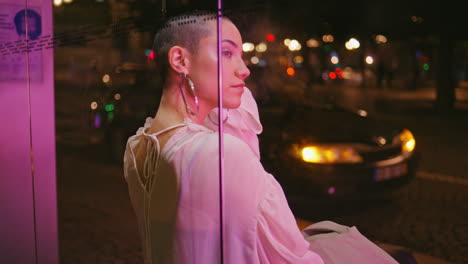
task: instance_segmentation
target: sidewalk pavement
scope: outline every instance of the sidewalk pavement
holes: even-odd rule
[[[425,254],[421,252],[417,252],[411,249],[405,248],[401,246],[385,243],[377,243],[377,245],[386,251],[404,250],[410,252],[416,260],[418,264],[451,264],[451,263],[441,259]],[[304,229],[314,223],[303,219],[297,218],[296,217],[296,221],[298,226],[300,230]]]

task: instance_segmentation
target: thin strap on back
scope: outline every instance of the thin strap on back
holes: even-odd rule
[[[147,134],[145,130],[143,130],[143,134],[147,135],[148,136],[157,136],[161,134],[171,130],[179,127],[186,126],[186,124],[184,123],[180,124],[178,124],[176,125],[170,126],[162,130],[151,134]]]
[[[160,154],[161,150],[159,141],[157,138],[157,136],[168,131],[181,127],[186,126],[186,124],[176,124],[178,125],[171,126],[152,134],[147,134],[144,128],[143,130],[143,134],[151,139],[147,141],[146,150],[146,158],[144,163],[142,179],[140,175],[141,183],[143,183],[144,191],[143,207],[144,207],[144,226],[146,249],[147,258],[151,260],[152,258],[152,250],[150,218],[151,201],[151,197],[152,189],[156,176],[156,171],[159,164]],[[154,147],[152,144],[156,144],[156,151]]]
[[[158,141],[157,136],[173,129],[181,127],[186,126],[186,124],[176,124],[178,125],[171,126],[152,134],[147,134],[145,130],[143,130],[143,134],[149,137],[151,140],[147,142],[146,149],[146,158],[144,164],[143,173],[143,177],[145,184],[145,190],[150,194],[153,184],[154,180],[154,176],[159,163],[161,149],[159,139]],[[156,144],[156,152],[153,147],[152,144]]]

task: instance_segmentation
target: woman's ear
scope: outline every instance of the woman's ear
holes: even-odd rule
[[[181,73],[188,74],[189,62],[190,62],[189,58],[189,54],[188,50],[179,46],[174,46],[169,50],[168,55],[168,60],[170,65],[173,70],[180,74]]]

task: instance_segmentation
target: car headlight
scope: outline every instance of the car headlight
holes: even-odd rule
[[[400,143],[401,144],[403,153],[411,153],[414,151],[416,144],[415,138],[414,137],[412,133],[408,129],[404,129],[401,133],[394,138],[394,142],[396,139],[396,143]]]
[[[299,148],[296,144],[295,149],[296,155],[301,157],[303,161],[311,163],[327,164],[346,163],[357,163],[362,162],[362,158],[355,150],[352,146],[340,145],[320,145],[310,145]]]

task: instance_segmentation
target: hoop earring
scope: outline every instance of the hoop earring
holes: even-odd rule
[[[193,95],[196,107],[196,112],[192,111],[188,105],[183,90],[182,85],[179,85],[179,86],[182,96],[186,109],[187,112],[191,115],[197,115],[199,111],[199,102],[198,98],[196,94],[195,87],[193,82],[185,73],[181,73],[181,77],[185,79],[187,82],[191,90],[192,94]]]
[[[230,116],[230,109],[227,109],[227,113],[225,118],[223,120],[223,124],[225,124],[229,118]],[[213,121],[210,116],[210,114],[208,114],[208,118],[211,123],[215,125],[218,125],[218,123]]]

